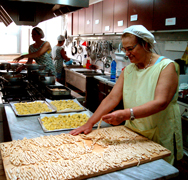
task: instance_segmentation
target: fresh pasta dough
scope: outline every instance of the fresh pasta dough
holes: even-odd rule
[[[88,176],[94,176],[98,173],[102,174],[109,171],[126,168],[128,164],[135,163],[139,164],[142,160],[146,162],[153,159],[156,159],[156,154],[165,156],[170,154],[170,151],[158,144],[150,140],[135,133],[124,126],[97,129],[86,135],[74,136],[63,133],[59,135],[51,136],[44,136],[31,139],[26,139],[8,142],[0,144],[0,148],[4,164],[5,164],[4,168],[8,179],[42,179],[46,180],[57,179],[63,180],[74,179],[84,179]]]
[[[44,126],[47,130],[51,130],[64,129],[76,128],[83,125],[88,121],[89,118],[90,117],[85,114],[80,114],[76,113],[76,114],[69,115],[71,114],[65,115],[58,115],[56,118],[55,116],[47,117],[46,116],[41,119],[42,122]]]
[[[31,102],[15,103],[14,105],[16,110],[19,115],[35,114],[47,112],[52,112],[52,109],[49,108],[46,103],[44,103],[39,101],[35,101],[37,102]]]
[[[56,100],[49,102],[57,108],[57,111],[59,111],[67,109],[78,110],[82,110],[83,108],[83,107],[79,105],[79,104],[72,100]]]

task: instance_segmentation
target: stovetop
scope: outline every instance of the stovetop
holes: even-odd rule
[[[0,90],[2,93],[2,98],[3,104],[6,104],[12,102],[28,102],[38,100],[43,100],[48,99],[52,100],[67,99],[74,99],[74,97],[70,95],[53,96],[47,91],[46,86],[42,85],[26,80],[24,80],[23,84],[18,87],[14,85],[10,86],[5,85],[3,82],[0,82]]]

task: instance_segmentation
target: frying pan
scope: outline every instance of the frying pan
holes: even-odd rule
[[[40,69],[41,70],[45,68],[45,65],[35,64],[25,64],[25,67],[29,70],[35,70]]]
[[[24,76],[21,74],[18,74],[14,75],[2,75],[4,79],[5,78],[9,83],[14,83],[14,84],[18,83],[22,83],[23,81]]]
[[[77,42],[74,42],[71,48],[72,55],[75,56],[73,55],[77,54],[77,48],[75,43]]]

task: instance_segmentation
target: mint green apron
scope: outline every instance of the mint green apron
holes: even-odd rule
[[[175,138],[177,153],[176,155],[178,160],[183,157],[183,152],[181,120],[179,106],[177,103],[178,93],[178,89],[172,100],[166,109],[153,115],[143,118],[136,119],[133,121],[126,120],[125,126],[142,135],[160,144],[171,151],[171,155],[165,158],[164,159],[172,165],[174,161],[174,136]],[[159,76],[161,72],[168,64],[173,62],[175,64],[177,72],[179,76],[178,69],[178,65],[173,61],[169,59],[165,59],[157,64],[147,68],[148,69],[138,69],[135,64],[131,64],[125,68],[124,73],[124,79],[123,96],[124,108],[132,108],[141,105],[150,101],[154,99],[155,91]]]

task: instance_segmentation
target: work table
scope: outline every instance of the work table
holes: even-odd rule
[[[122,170],[95,177],[89,179],[94,180],[92,179],[101,180],[117,179],[121,180],[128,179],[135,180],[139,178],[140,179],[160,179],[162,178],[169,179],[177,176],[179,172],[176,168],[172,166],[162,159],[160,159],[155,161]],[[40,116],[19,117],[17,117],[14,113],[12,109],[9,105],[5,105],[5,112],[7,120],[7,122],[10,132],[11,139],[14,140],[22,139],[25,137],[29,139],[41,136],[44,136],[55,135],[63,133],[69,133],[69,131],[63,131],[48,133],[44,133],[37,119]],[[104,123],[106,122],[102,122],[101,127],[107,127],[111,125]]]

